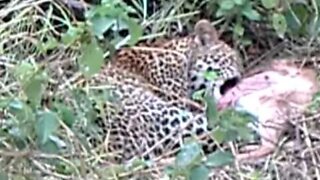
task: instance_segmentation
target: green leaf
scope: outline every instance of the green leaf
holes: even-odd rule
[[[189,180],[208,180],[209,178],[209,172],[210,172],[208,168],[207,167],[203,165],[199,165],[192,169],[190,175]]]
[[[238,130],[237,131],[241,139],[248,140],[253,140],[254,138],[254,134],[252,134],[252,131],[247,127],[240,127],[236,129]]]
[[[18,99],[13,99],[8,105],[8,109],[10,113],[14,115],[15,117],[19,122],[19,124],[22,123],[31,124],[34,123],[35,117],[33,112],[30,106],[29,106]],[[26,128],[28,126],[22,126],[22,128]],[[24,124],[20,124],[22,125]]]
[[[38,139],[38,142],[42,145],[48,142],[49,138],[49,136],[56,132],[59,126],[59,122],[55,113],[51,112],[41,112],[38,117],[38,119],[35,125],[35,128]]]
[[[62,148],[66,147],[66,144],[59,136],[51,135],[49,136],[49,140],[55,143],[55,144],[59,149]]]
[[[12,136],[14,144],[13,142],[12,144],[13,146],[13,144],[20,149],[24,149],[25,147],[30,145],[28,139],[32,133],[31,128],[27,130],[31,130],[28,132],[26,132],[26,129],[28,128],[14,127],[13,127],[8,130],[8,135],[9,133],[11,138]]]
[[[257,21],[259,21],[261,18],[261,16],[256,10],[252,9],[252,5],[248,3],[242,10],[242,14],[247,18],[250,20]]]
[[[205,163],[208,166],[214,168],[223,166],[232,164],[234,161],[234,156],[229,152],[225,152],[218,150],[216,152],[209,154]]]
[[[104,57],[103,56],[103,52],[99,46],[96,40],[92,39],[92,41],[88,44],[84,44],[82,48],[82,52],[83,52],[79,60],[79,64],[81,72],[88,78],[95,74],[96,73],[98,73],[103,64]]]
[[[48,79],[47,74],[43,71],[39,70],[39,71],[35,73],[33,77],[30,79],[29,80],[27,85],[27,82],[23,88],[26,95],[28,99],[34,107],[40,104],[42,98],[43,92],[47,84],[46,84]]]
[[[50,36],[49,36],[46,42],[39,43],[38,48],[40,51],[41,52],[43,53],[47,51],[55,48],[58,47],[59,43],[54,37]]]
[[[21,63],[21,64],[15,67],[14,72],[15,77],[16,77],[21,85],[24,92],[33,107],[39,105],[42,97],[43,92],[47,84],[46,84],[48,80],[48,76],[45,70],[41,69],[30,63],[24,62]]]
[[[63,44],[67,45],[71,45],[72,44],[81,37],[82,33],[83,35],[84,28],[70,26],[68,29],[68,31],[66,33],[62,34],[62,40]]]
[[[213,136],[219,144],[220,143],[224,143],[236,140],[238,139],[238,131],[234,130],[235,129],[225,128],[219,127],[219,128],[214,130],[213,132]]]
[[[320,102],[320,92],[318,92],[314,94],[312,98],[312,101],[315,102]]]
[[[129,17],[125,16],[119,21],[118,26],[114,26],[114,31],[119,31],[119,29],[128,29],[130,34],[125,37],[124,38],[120,36],[115,36],[111,42],[115,47],[117,49],[127,44],[130,45],[134,45],[139,39],[142,35],[143,32],[141,26],[135,22],[132,18],[127,18]]]
[[[105,16],[111,17],[115,19],[120,18],[118,17],[122,14],[126,14],[127,13],[124,6],[117,1],[110,1],[106,3],[103,3],[102,1],[101,5],[97,6],[94,6],[87,11],[86,12],[85,14],[86,18],[90,20],[91,19],[96,16],[100,16],[107,17]]]
[[[1,171],[0,174],[0,180],[8,180],[9,178],[7,173]]]
[[[128,42],[129,45],[134,45],[139,39],[142,35],[143,34],[142,27],[137,23],[130,18],[126,19],[125,21],[129,28],[130,38],[130,40]]]
[[[217,10],[215,16],[218,17],[222,17],[228,14],[229,13],[228,10],[225,10],[220,8],[220,9]]]
[[[247,46],[252,45],[252,40],[244,37],[242,37],[240,41],[243,46]]]
[[[202,90],[195,91],[192,95],[192,99],[194,100],[198,100],[202,101],[203,100],[203,96],[205,92],[205,89],[200,89]]]
[[[221,114],[220,112],[220,118],[224,120],[225,124],[228,125],[235,124],[237,127],[242,126],[246,126],[250,121],[251,123],[252,116],[247,113],[239,112],[233,109],[229,109],[225,111],[224,110]]]
[[[7,108],[9,104],[12,100],[11,98],[0,98],[0,109],[5,108]]]
[[[267,9],[270,9],[275,7],[279,4],[279,0],[260,0],[262,1],[262,5]]]
[[[213,136],[215,140],[219,143],[225,142],[224,141],[226,137],[226,130],[221,128],[220,126],[219,128],[215,129],[212,133]]]
[[[272,16],[272,21],[273,27],[277,33],[279,37],[283,38],[285,33],[287,29],[287,25],[285,17],[281,14],[277,13],[274,13]]]
[[[21,102],[21,101],[17,99],[13,99],[10,103],[9,101],[9,107],[15,110],[22,110],[24,106],[23,102]]]
[[[217,79],[218,77],[218,75],[216,71],[205,71],[203,75],[205,79],[207,79],[209,81],[213,81]]]
[[[231,142],[237,140],[239,137],[238,131],[234,129],[226,129],[225,134],[224,141],[222,142]]]
[[[318,92],[313,96],[312,101],[312,103],[310,104],[308,108],[311,112],[316,113],[317,113],[320,108],[320,92]]]
[[[219,137],[223,136],[223,141],[227,142],[228,141],[232,141],[240,138],[245,139],[250,139],[253,137],[251,131],[251,129],[247,126],[249,122],[251,122],[253,118],[252,116],[246,113],[238,112],[234,110],[230,109],[219,114],[220,118],[220,131],[216,132],[214,132],[214,137],[216,135]]]
[[[73,123],[74,125],[75,119],[76,119],[74,114],[72,110],[66,106],[60,108],[60,113],[62,118],[64,122],[64,124],[65,122],[67,126],[72,127]]]
[[[201,156],[201,148],[199,144],[195,142],[190,142],[192,143],[188,143],[183,146],[180,151],[177,155],[175,161],[175,165],[179,168],[184,169],[188,167],[193,165],[194,163],[198,162]]]
[[[72,126],[74,123],[76,119],[74,112],[71,109],[71,108],[61,103],[55,103],[55,107],[57,108],[58,113],[62,120],[68,127],[72,127]]]
[[[72,167],[72,166],[69,165],[69,164],[59,161],[57,165],[55,167],[56,172],[67,175],[71,175],[74,171]]]
[[[229,10],[235,7],[235,2],[232,0],[224,0],[220,1],[220,5],[219,3],[221,9],[225,10]]]
[[[176,171],[176,168],[175,170],[174,165],[169,165],[164,168],[164,173],[169,176],[171,176],[171,177],[175,175]]]
[[[67,45],[67,46],[71,45],[77,41],[82,39],[86,34],[90,29],[88,28],[88,24],[85,22],[77,22],[75,26],[69,25],[66,33],[62,34],[62,40],[63,44]]]
[[[249,174],[249,178],[252,180],[258,180],[265,179],[262,172],[258,170],[254,170],[253,172]]]
[[[242,25],[239,23],[237,23],[234,28],[233,30],[235,34],[241,37],[242,37],[244,33],[244,29]]]
[[[213,96],[212,96],[207,93],[205,93],[204,99],[206,103],[206,115],[208,119],[209,123],[209,124],[211,127],[215,127],[219,119],[218,118],[218,113],[216,105],[216,103]]]
[[[239,5],[243,5],[245,2],[245,0],[233,0],[235,4]]]
[[[39,146],[40,150],[47,153],[57,154],[59,152],[59,148],[57,144],[53,140],[49,139],[48,140]]]
[[[314,16],[310,23],[308,27],[308,31],[311,36],[314,37],[318,36],[320,31],[320,16]]]
[[[295,33],[299,33],[299,31],[303,30],[303,28],[304,26],[311,14],[309,13],[307,8],[305,5],[301,4],[295,4],[295,5],[288,9],[289,10],[284,12],[288,28],[288,30],[290,30],[294,32]],[[306,32],[302,32],[300,33],[304,33]]]
[[[8,134],[10,134],[13,138],[13,143],[17,148],[21,150],[22,149],[24,149],[29,145],[28,138],[27,136],[31,133],[25,134],[23,134],[22,130],[20,128],[16,127],[12,127],[12,128],[8,130]]]
[[[15,78],[19,80],[21,84],[24,84],[25,82],[26,81],[31,78],[31,77],[35,71],[35,67],[32,64],[25,61],[22,62],[14,68],[14,74]]]
[[[97,37],[101,39],[103,38],[103,34],[108,30],[116,23],[116,19],[107,17],[96,16],[91,19],[92,25],[92,29],[94,33]]]

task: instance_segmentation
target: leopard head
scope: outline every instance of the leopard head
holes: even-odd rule
[[[205,89],[209,93],[218,99],[225,93],[227,89],[234,86],[237,82],[241,76],[242,69],[242,65],[240,57],[237,52],[224,42],[225,41],[220,40],[216,29],[212,26],[208,20],[201,20],[196,23],[194,30],[194,35],[190,45],[190,56],[189,85],[189,96],[196,91]]]

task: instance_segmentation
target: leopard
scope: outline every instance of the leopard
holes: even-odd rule
[[[96,121],[106,142],[98,141],[92,137],[92,144],[105,144],[106,150],[114,155],[112,159],[117,162],[126,162],[135,158],[154,159],[182,146],[185,138],[198,137],[205,151],[209,152],[216,147],[212,138],[208,135],[212,127],[209,126],[204,106],[197,106],[190,100],[194,92],[204,89],[211,94],[213,98],[219,98],[223,92],[222,88],[229,81],[237,81],[241,76],[242,71],[241,60],[236,51],[218,38],[217,32],[208,20],[201,20],[196,23],[194,33],[185,37],[166,40],[160,40],[149,44],[143,43],[137,46],[120,49],[111,61],[103,66],[100,72],[89,80],[89,87],[100,87],[104,90],[107,86],[116,94],[112,95],[117,98],[116,103],[105,102],[102,107],[96,108],[98,115]],[[204,74],[211,71],[216,73],[216,77],[213,81],[206,78]]]
[[[86,81],[79,81],[79,87],[86,87],[86,91],[90,92],[108,89],[116,99],[112,102],[107,101],[100,105],[95,107],[98,114],[95,122],[99,128],[99,135],[104,138],[99,140],[94,137],[89,137],[88,140],[92,148],[100,144],[104,145],[105,149],[110,155],[107,159],[111,162],[118,163],[126,163],[131,162],[135,159],[153,160],[163,156],[168,157],[173,157],[167,153],[172,152],[177,153],[184,143],[187,138],[194,138],[198,139],[203,148],[204,152],[211,152],[217,148],[213,138],[209,134],[212,130],[208,122],[205,108],[199,108],[196,112],[187,105],[183,98],[181,99],[170,98],[171,94],[167,94],[161,91],[156,91],[150,88],[150,83],[143,78],[131,72],[125,71],[122,69],[108,65],[97,75]],[[169,98],[162,98],[165,96]]]
[[[115,66],[138,75],[146,79],[150,84],[159,88],[168,93],[173,92],[179,97],[186,97],[191,98],[194,92],[201,90],[209,90],[210,95],[219,98],[226,90],[228,83],[232,86],[239,80],[243,71],[242,61],[237,51],[229,46],[229,45],[219,38],[218,33],[215,27],[211,25],[210,21],[206,19],[201,19],[194,25],[194,31],[188,35],[183,37],[160,39],[150,43],[146,43],[142,42],[132,47],[124,47],[118,51],[109,63]],[[213,72],[217,75],[213,81],[203,76],[208,72]]]

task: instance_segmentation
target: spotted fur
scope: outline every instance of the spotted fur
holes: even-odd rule
[[[100,74],[91,79],[90,83],[92,87],[97,84],[101,86],[106,85],[112,89],[117,99],[115,103],[106,103],[97,121],[103,129],[103,134],[106,139],[105,145],[108,152],[112,152],[115,156],[112,159],[118,162],[122,162],[127,161],[135,157],[138,158],[153,159],[180,147],[186,137],[190,137],[195,134],[203,144],[205,151],[210,151],[215,147],[212,139],[205,134],[212,130],[208,125],[204,109],[200,109],[196,112],[191,110],[183,100],[169,100],[159,96],[157,92],[153,91],[148,88],[148,82],[132,73],[108,65]],[[164,93],[163,96],[169,96]]]
[[[207,20],[201,20],[196,23],[194,33],[182,38],[167,40],[157,41],[153,43],[140,45],[135,47],[129,47],[120,50],[110,63],[115,66],[141,76],[146,79],[149,83],[168,92],[174,92],[179,96],[187,96],[190,98],[195,91],[202,89],[208,90],[216,97],[220,97],[220,88],[227,80],[239,78],[242,71],[241,60],[236,51],[231,48],[224,42],[219,39],[216,31]],[[216,81],[211,81],[204,78],[205,71],[216,71],[218,75]]]
[[[195,26],[195,33],[186,37],[159,42],[151,43],[148,47],[144,46],[131,47],[120,50],[112,61],[103,68],[101,72],[91,79],[91,85],[105,85],[112,86],[117,98],[117,103],[106,103],[104,108],[100,112],[100,117],[97,121],[104,131],[103,133],[106,138],[106,149],[116,155],[115,160],[122,162],[129,160],[134,157],[155,158],[179,147],[183,142],[184,138],[196,135],[203,143],[205,151],[210,151],[214,146],[213,139],[206,135],[210,130],[203,108],[190,108],[190,104],[182,99],[190,98],[195,90],[206,89],[218,98],[220,93],[220,87],[228,80],[241,77],[241,62],[235,51],[218,39],[215,29],[205,20],[201,20]],[[217,79],[213,81],[207,80],[204,76],[205,71],[216,71],[218,75]]]

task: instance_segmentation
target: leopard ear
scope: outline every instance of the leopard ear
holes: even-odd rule
[[[194,29],[195,29],[195,42],[199,44],[200,45],[204,46],[211,45],[216,41],[218,40],[218,34],[215,28],[211,25],[209,21],[205,19],[202,19],[197,22]]]

